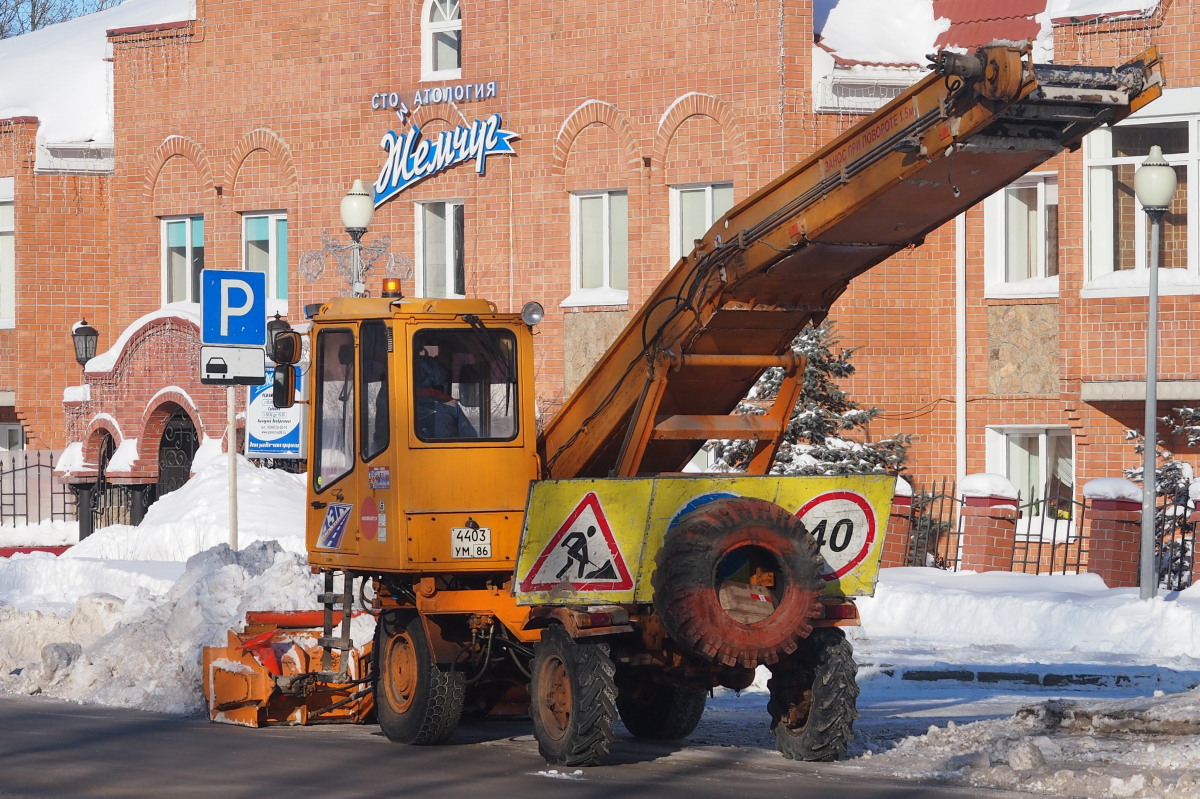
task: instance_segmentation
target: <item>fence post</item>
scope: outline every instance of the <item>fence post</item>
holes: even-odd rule
[[[1139,583],[1139,565],[1142,489],[1125,478],[1102,478],[1090,481],[1084,487],[1085,501],[1089,502],[1088,517],[1090,521],[1088,565],[1088,572],[1098,574],[1109,587],[1136,587]]]
[[[1004,476],[990,474],[965,476],[961,485],[963,504],[960,513],[962,551],[960,569],[980,572],[991,571],[1011,571],[1013,563],[1013,550],[1016,532],[1017,508],[1017,491]]]
[[[93,499],[93,494],[96,484],[75,484],[74,488],[76,497],[77,515],[80,542],[94,532]]]
[[[150,497],[150,493],[154,486],[152,485],[130,485],[131,496],[130,515],[130,524],[133,526],[139,526],[144,519],[148,508],[151,503]]]

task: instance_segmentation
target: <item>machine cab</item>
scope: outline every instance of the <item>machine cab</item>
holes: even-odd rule
[[[497,315],[490,304],[479,300],[414,300],[346,299],[330,302],[315,316],[310,334],[311,390],[307,542],[310,564],[335,568],[403,572],[512,571],[530,481],[539,476],[533,406],[531,329],[516,315]]]

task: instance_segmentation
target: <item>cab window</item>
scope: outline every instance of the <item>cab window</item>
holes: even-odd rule
[[[412,358],[415,432],[419,440],[431,442],[468,440],[479,441],[510,441],[517,436],[517,373],[515,357],[516,343],[511,331],[476,328],[469,329],[424,329],[414,334]]]
[[[314,410],[316,421],[314,452],[316,462],[313,471],[314,488],[320,493],[352,470],[355,459],[355,435],[354,337],[351,330],[345,329],[322,330],[317,337],[314,368],[317,376],[315,391],[316,406]]]
[[[390,348],[389,330],[384,323],[376,321],[363,323],[360,333],[361,355],[360,369],[362,386],[361,399],[362,403],[361,416],[362,422],[361,441],[362,457],[364,461],[371,460],[387,448],[390,436],[388,382],[388,355]]]

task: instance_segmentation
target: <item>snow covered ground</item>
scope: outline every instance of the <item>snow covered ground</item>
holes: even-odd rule
[[[1109,589],[1094,575],[1043,577],[1003,574],[953,574],[931,569],[885,569],[876,597],[860,601],[865,624],[851,632],[860,666],[860,718],[850,758],[829,768],[931,778],[1060,796],[1200,798],[1200,671],[1200,588],[1140,601],[1136,589]],[[228,547],[227,459],[210,460],[186,486],[155,503],[141,527],[107,527],[57,557],[39,552],[0,560],[0,693],[32,695],[181,714],[200,714],[199,663],[203,645],[224,643],[225,630],[239,624],[246,610],[312,608],[319,585],[304,563],[302,478],[239,463],[239,549]],[[743,693],[719,692],[690,742],[696,745],[774,748],[766,722],[765,673]],[[59,524],[0,529],[0,546],[75,543],[74,527]]]

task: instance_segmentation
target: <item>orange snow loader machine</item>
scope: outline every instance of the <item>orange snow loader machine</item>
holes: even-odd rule
[[[464,714],[528,712],[541,754],[551,765],[590,765],[606,758],[618,718],[635,738],[679,739],[692,733],[714,686],[744,689],[761,665],[770,671],[768,715],[779,748],[789,759],[832,760],[846,752],[856,714],[856,664],[842,627],[859,623],[853,597],[873,593],[896,478],[889,475],[818,477],[770,475],[770,466],[802,387],[803,362],[790,347],[799,331],[822,320],[849,281],[1082,139],[1100,125],[1115,123],[1162,93],[1156,51],[1116,68],[1033,65],[1027,47],[992,45],[969,54],[939,53],[929,76],[732,209],[678,262],[543,431],[535,416],[533,332],[541,306],[505,314],[483,299],[421,299],[398,295],[333,299],[310,313],[305,381],[309,399],[307,543],[310,565],[325,576],[320,629],[250,628],[205,656],[205,689],[214,720],[301,721],[322,717],[322,701],[361,721],[370,707],[385,736],[406,745],[446,741]],[[710,438],[754,441],[745,474],[686,474],[683,469]],[[734,408],[768,368],[784,376],[775,406],[760,415],[739,415]],[[355,580],[376,623],[371,641],[350,638]],[[284,331],[271,341],[278,364],[297,364],[303,343],[297,331]],[[267,650],[289,650],[297,638],[311,666],[273,665]],[[294,371],[277,368],[276,404],[294,402]]]

